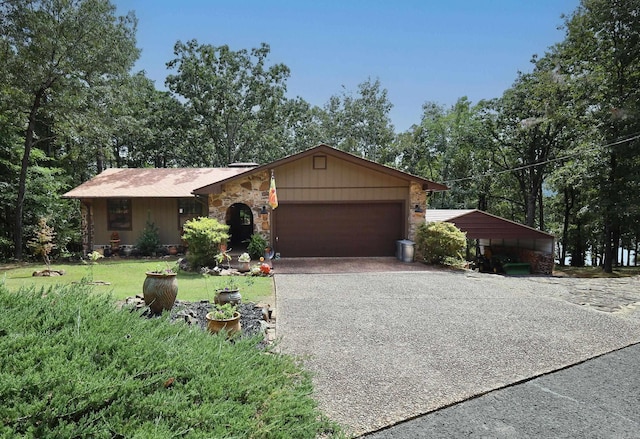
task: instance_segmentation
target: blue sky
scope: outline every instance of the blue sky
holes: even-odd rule
[[[227,44],[234,50],[258,47],[263,41],[271,46],[270,63],[284,63],[292,70],[287,85],[289,97],[300,96],[313,105],[323,106],[332,95],[340,94],[344,88],[355,93],[358,84],[369,79],[379,79],[393,105],[390,115],[397,132],[406,131],[413,124],[419,123],[423,104],[430,100],[450,107],[461,96],[467,96],[472,102],[500,96],[516,79],[518,71],[531,71],[531,55],[544,53],[548,47],[564,39],[561,14],[569,14],[579,5],[579,0],[353,0],[336,1],[277,0],[114,0],[119,15],[134,10],[138,19],[137,42],[142,51],[135,70],[144,70],[160,90],[164,88],[164,81],[168,73],[164,64],[173,58],[174,42],[196,39],[201,43],[216,45]]]

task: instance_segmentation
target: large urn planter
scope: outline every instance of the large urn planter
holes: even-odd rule
[[[159,314],[165,311],[171,310],[175,302],[178,291],[177,274],[164,272],[160,273],[154,272],[146,272],[146,278],[143,285],[143,295],[145,303],[154,314]]]
[[[236,311],[234,312],[232,317],[228,318],[216,318],[215,311],[213,312],[207,313],[206,317],[207,321],[207,327],[209,332],[216,334],[223,331],[227,332],[227,336],[231,336],[241,331],[240,317],[240,313]]]
[[[241,294],[238,289],[222,289],[217,291],[214,297],[214,303],[217,305],[223,305],[229,303],[233,305],[238,305],[241,301]]]

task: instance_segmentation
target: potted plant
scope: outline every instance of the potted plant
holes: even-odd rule
[[[266,247],[268,246],[268,242],[262,235],[258,233],[254,233],[248,240],[244,241],[248,243],[247,250],[251,257],[257,260],[261,257],[264,257]]]
[[[206,314],[207,324],[208,329],[210,332],[215,334],[222,331],[227,331],[228,337],[241,331],[240,316],[236,306],[229,303],[222,305],[216,305],[211,312]]]
[[[222,249],[217,255],[216,253],[215,259],[218,267],[222,268],[226,268],[229,269],[230,267],[231,262],[232,258],[230,254],[230,250],[226,250],[222,251]]]
[[[214,297],[214,303],[217,305],[223,305],[229,303],[233,305],[238,305],[241,301],[241,295],[237,284],[234,278],[230,276],[226,286],[224,288],[217,290],[217,291]]]
[[[164,268],[157,267],[156,270],[146,272],[146,278],[143,284],[143,295],[145,303],[154,314],[160,314],[166,310],[171,310],[175,302],[178,293],[177,272],[172,268],[168,266]]]
[[[240,263],[238,270],[239,271],[245,273],[250,271],[250,265],[251,259],[250,254],[246,252],[241,254],[238,258],[238,262]]]

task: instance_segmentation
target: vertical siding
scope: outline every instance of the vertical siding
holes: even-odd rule
[[[280,166],[275,171],[279,201],[285,202],[376,200],[404,200],[408,202],[409,194],[409,181],[401,179],[379,172],[327,155],[326,159],[327,163],[326,169],[313,169],[313,156],[305,157],[297,161]]]

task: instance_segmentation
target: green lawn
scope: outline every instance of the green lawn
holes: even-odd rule
[[[57,277],[34,277],[31,273],[46,268],[41,264],[25,264],[6,266],[0,266],[0,281],[11,291],[17,291],[22,287],[46,287],[54,285],[68,285],[92,277],[94,281],[106,281],[110,285],[95,285],[94,290],[102,292],[109,292],[117,299],[122,299],[142,293],[142,286],[145,279],[145,272],[174,265],[176,260],[126,259],[100,259],[97,264],[91,265],[78,264],[74,263],[52,265],[52,269],[65,270],[65,275]],[[204,276],[198,273],[180,271],[178,275],[178,299],[187,301],[208,300],[212,301],[216,290],[225,287],[232,278],[239,288],[242,295],[243,301],[274,303],[273,279],[269,277],[211,276]]]

